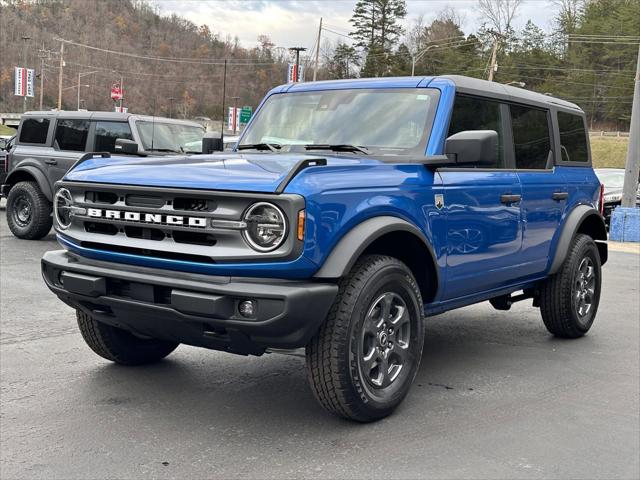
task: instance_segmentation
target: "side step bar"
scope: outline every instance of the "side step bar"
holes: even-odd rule
[[[538,308],[539,304],[539,300],[538,291],[535,289],[525,289],[522,294],[516,295],[505,295],[493,298],[489,300],[492,306],[497,310],[510,310],[512,304],[521,301],[529,299],[533,299],[533,306]]]

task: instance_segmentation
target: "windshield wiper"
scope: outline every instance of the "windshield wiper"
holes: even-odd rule
[[[366,147],[347,144],[309,144],[304,146],[306,150],[327,150],[339,152],[353,152],[362,153],[367,155]]]
[[[254,144],[246,144],[240,145],[236,148],[239,150],[253,149],[258,150],[269,150],[275,152],[283,147],[279,144],[271,143],[256,143]]]

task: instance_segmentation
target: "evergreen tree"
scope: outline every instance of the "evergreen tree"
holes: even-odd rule
[[[352,35],[357,41],[357,46],[365,51],[366,57],[362,72],[363,76],[380,76],[389,72],[389,58],[399,37],[404,31],[399,22],[405,17],[407,13],[405,0],[357,0],[353,15],[350,21],[354,28]]]
[[[338,79],[353,78],[352,70],[359,65],[360,60],[356,48],[341,42],[338,44],[328,62],[327,67],[329,78]]]

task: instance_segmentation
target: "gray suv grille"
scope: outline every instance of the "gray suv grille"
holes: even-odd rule
[[[301,253],[302,243],[295,238],[295,223],[299,210],[305,209],[302,196],[282,194],[264,194],[176,189],[161,189],[150,187],[137,187],[69,182],[61,182],[57,186],[66,188],[71,192],[75,205],[86,209],[86,214],[74,216],[70,227],[59,232],[87,248],[154,257],[209,263],[241,261],[265,261],[277,258],[295,258]],[[275,251],[266,253],[258,252],[248,246],[242,236],[242,215],[249,206],[258,201],[268,201],[280,207],[287,217],[290,227],[286,242]]]

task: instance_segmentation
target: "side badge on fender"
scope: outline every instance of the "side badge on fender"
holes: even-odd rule
[[[444,206],[444,198],[443,194],[435,194],[434,198],[435,206],[438,209],[442,209]]]

